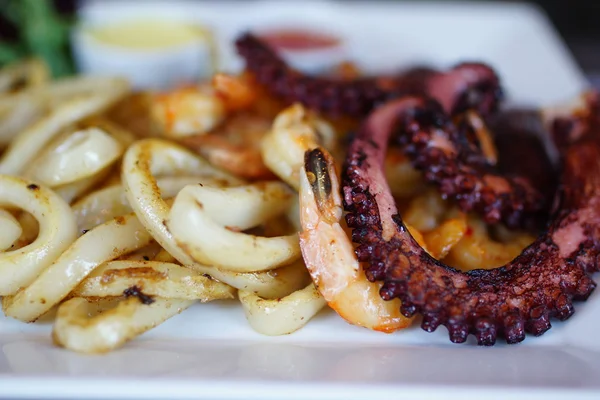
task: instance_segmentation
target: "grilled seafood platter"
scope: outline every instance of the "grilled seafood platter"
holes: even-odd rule
[[[286,335],[300,329],[324,308],[332,309],[347,322],[376,332],[402,335],[402,330],[417,323],[427,332],[446,328],[451,342],[463,343],[471,334],[479,345],[490,346],[501,340],[513,344],[549,331],[552,321],[566,321],[597,286],[592,278],[600,259],[600,94],[590,90],[562,104],[526,109],[505,105],[502,78],[492,66],[471,59],[441,70],[423,66],[384,75],[368,75],[347,61],[326,71],[308,73],[291,66],[277,48],[254,33],[244,33],[234,42],[245,69],[238,74],[216,72],[210,79],[161,91],[133,90],[127,81],[117,77],[75,76],[52,81],[38,60],[27,60],[0,70],[0,290],[4,315],[28,323],[53,313],[53,343],[77,352],[96,353],[111,351],[197,303],[239,301],[251,328],[264,335]]]

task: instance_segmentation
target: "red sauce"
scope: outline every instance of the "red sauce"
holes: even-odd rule
[[[272,46],[278,49],[287,50],[298,51],[317,50],[337,46],[341,40],[329,34],[297,29],[290,29],[288,30],[281,30],[266,32],[261,34],[260,37]]]

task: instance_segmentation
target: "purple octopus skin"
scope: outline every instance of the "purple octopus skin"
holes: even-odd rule
[[[494,166],[490,164],[479,147],[475,135],[469,135],[467,123],[458,128],[452,123],[437,102],[430,100],[419,100],[420,105],[412,108],[393,121],[391,135],[394,142],[400,146],[416,168],[423,171],[426,180],[436,185],[444,197],[453,198],[464,212],[476,211],[490,224],[501,222],[511,228],[533,228],[545,215],[546,206],[543,195],[532,186],[528,180],[518,176],[508,176],[500,174]],[[387,110],[374,112],[375,118]],[[386,109],[391,106],[382,106]]]
[[[332,115],[348,115],[358,117],[366,115],[378,106],[392,99],[408,94],[428,95],[439,101],[447,112],[455,114],[469,108],[475,109],[482,114],[486,115],[495,110],[502,96],[498,75],[488,66],[480,63],[462,63],[445,73],[424,69],[418,69],[395,78],[361,78],[353,80],[338,80],[306,75],[289,67],[283,59],[270,47],[254,35],[248,33],[239,37],[236,42],[238,53],[245,59],[246,69],[255,75],[259,83],[263,84],[274,94],[290,102],[297,101],[312,109]]]
[[[483,115],[487,115],[496,108],[499,99],[500,85],[497,75],[486,65],[474,63],[462,64],[443,74],[427,68],[415,69],[394,79],[370,78],[347,81],[307,76],[290,68],[272,49],[251,34],[245,34],[237,40],[238,51],[246,60],[247,69],[254,73],[259,81],[269,87],[274,93],[287,99],[300,101],[309,107],[329,113],[362,115],[391,98],[407,93],[425,94],[437,100],[442,107],[433,118],[439,118],[446,134],[446,138],[438,138],[437,142],[444,140],[457,150],[456,154],[450,155],[431,145],[434,141],[431,136],[421,135],[417,138],[411,135],[398,135],[401,140],[412,139],[410,143],[401,143],[417,168],[425,171],[426,179],[437,184],[443,195],[456,199],[460,207],[466,211],[474,210],[482,214],[487,223],[503,222],[510,228],[536,229],[545,221],[547,204],[543,195],[531,185],[529,181],[518,176],[506,177],[498,174],[494,166],[488,164],[481,151],[463,130],[458,131],[443,113],[455,114],[463,110],[475,108]]]
[[[497,269],[461,272],[434,259],[420,247],[409,233],[398,212],[384,176],[383,162],[389,138],[398,119],[414,124],[414,129],[419,129],[419,121],[412,121],[416,109],[428,106],[419,98],[405,97],[380,108],[370,116],[352,143],[346,160],[343,181],[344,206],[347,212],[346,220],[352,231],[352,239],[357,244],[356,253],[369,280],[384,282],[379,293],[384,300],[401,299],[401,312],[406,316],[423,315],[421,328],[431,332],[441,325],[447,326],[451,342],[465,342],[469,334],[474,334],[479,345],[493,345],[500,335],[510,344],[525,340],[526,333],[541,335],[551,327],[551,318],[568,319],[574,312],[573,300],[586,300],[596,286],[589,274],[597,270],[600,257],[600,131],[597,125],[588,125],[586,134],[563,134],[561,154],[562,174],[557,197],[559,206],[546,232],[511,262]]]
[[[537,190],[541,193],[547,206],[551,205],[553,196],[557,189],[559,173],[558,161],[555,147],[545,128],[541,114],[538,109],[526,109],[520,108],[502,111],[493,115],[488,119],[487,124],[492,135],[498,155],[498,160],[496,167],[499,173],[505,176],[519,176],[525,179]],[[544,215],[546,220],[549,210],[545,210]]]

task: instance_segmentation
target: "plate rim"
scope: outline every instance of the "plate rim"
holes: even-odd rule
[[[195,398],[221,400],[246,399],[283,399],[282,393],[287,393],[289,399],[314,398],[314,392],[318,391],[322,399],[347,399],[350,391],[353,397],[364,396],[372,397],[400,393],[406,398],[417,399],[425,399],[455,396],[480,398],[484,394],[487,399],[504,398],[509,394],[512,398],[543,399],[561,399],[567,396],[590,399],[600,397],[600,389],[568,388],[511,387],[487,385],[434,385],[382,384],[314,383],[306,384],[290,381],[281,382],[269,381],[254,383],[241,380],[235,382],[235,388],[229,380],[202,380],[192,381],[169,377],[150,380],[135,378],[120,379],[96,377],[92,378],[84,378],[69,376],[56,376],[50,377],[30,375],[17,375],[0,373],[0,398],[84,398],[88,399],[112,397],[116,398],[139,399],[175,398],[180,399]],[[552,25],[548,16],[539,5],[528,3],[504,3],[497,1],[485,3],[471,3],[467,1],[450,2],[436,1],[425,3],[414,1],[395,4],[380,0],[370,2],[358,1],[346,5],[350,7],[366,6],[375,7],[382,5],[388,7],[420,7],[426,9],[437,6],[486,10],[502,7],[526,14],[542,29],[547,40],[551,42],[558,53],[570,67],[573,73],[579,75],[582,82],[587,82],[584,74],[565,43]],[[258,0],[255,5],[262,7],[269,7],[282,4],[275,0]],[[314,3],[320,3],[344,7],[341,3],[326,1],[310,1]],[[141,384],[146,388],[138,394],[133,389],[139,388]],[[237,2],[226,0],[221,5],[234,4]],[[90,393],[104,388],[104,393]],[[85,393],[80,392],[81,388],[86,388]]]

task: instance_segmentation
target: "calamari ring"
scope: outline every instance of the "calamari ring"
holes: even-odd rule
[[[175,199],[166,226],[172,233],[179,247],[185,249],[187,254],[199,263],[214,265],[231,271],[244,273],[266,271],[288,264],[300,258],[300,251],[297,233],[282,236],[268,237],[257,236],[239,231],[259,225],[276,216],[284,213],[291,203],[292,192],[282,182],[268,182],[231,188],[218,189],[195,185],[189,185],[182,189]],[[228,207],[233,210],[228,216]],[[249,220],[248,215],[256,217]]]
[[[238,273],[215,267],[197,263],[179,246],[164,222],[169,220],[170,207],[162,198],[156,184],[155,175],[172,175],[176,173],[188,175],[196,174],[207,178],[213,182],[218,178],[226,185],[240,185],[241,181],[224,172],[213,167],[201,158],[176,145],[156,139],[147,139],[135,143],[126,151],[123,162],[123,182],[128,200],[142,223],[158,243],[183,265],[211,276],[238,289],[252,291],[265,298],[279,298],[307,285],[308,274],[301,263],[295,263],[270,271],[259,273]]]
[[[6,296],[14,294],[21,288],[30,285],[41,272],[56,260],[71,244],[77,236],[76,222],[72,211],[67,203],[55,193],[49,189],[36,183],[11,176],[0,175],[0,205],[21,208],[31,214],[39,223],[39,233],[36,239],[30,244],[21,248],[0,253],[0,296]]]
[[[230,286],[208,278],[200,273],[176,264],[156,261],[128,261],[113,261],[107,262],[97,268],[71,292],[72,296],[97,298],[110,297],[119,297],[123,295],[124,291],[133,286],[142,288],[145,295],[166,298],[196,300],[203,302],[219,299],[233,299],[236,291]]]
[[[27,322],[34,321],[65,298],[79,283],[99,265],[145,246],[151,241],[151,237],[133,213],[126,216],[117,218],[98,226],[79,238],[67,249],[30,284],[12,296],[3,297],[2,302],[4,313],[8,316]]]
[[[120,346],[129,340],[153,328],[191,306],[196,301],[190,300],[156,298],[151,304],[144,304],[135,296],[120,302],[114,309],[105,311],[94,317],[89,316],[92,310],[91,303],[83,298],[76,297],[65,302],[59,307],[53,329],[52,336],[54,343],[59,346],[82,353],[105,353]]]
[[[301,328],[325,306],[326,302],[315,287],[311,282],[306,288],[296,291],[289,295],[279,299],[264,299],[250,292],[244,291],[240,291],[238,295],[249,323],[254,330],[260,333],[271,336],[287,334],[291,333]]]
[[[133,211],[127,199],[123,186],[119,184],[115,184],[95,191],[84,197],[72,205],[72,209],[76,217],[80,234],[113,218],[125,215]],[[180,190],[187,185],[198,183],[199,178],[196,176],[180,176],[176,177],[166,177],[157,179],[157,184],[163,198],[168,199],[177,195]],[[216,185],[219,181],[211,182]]]
[[[11,248],[16,241],[22,236],[23,230],[19,222],[12,214],[5,210],[0,209],[0,225],[2,228],[0,231],[0,252],[6,251],[6,250]]]
[[[16,175],[20,174],[42,149],[68,125],[105,109],[125,94],[126,87],[121,87],[110,93],[103,93],[89,97],[79,97],[62,104],[55,110],[20,133],[11,141],[9,146],[0,159],[0,173]]]

